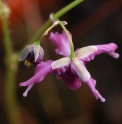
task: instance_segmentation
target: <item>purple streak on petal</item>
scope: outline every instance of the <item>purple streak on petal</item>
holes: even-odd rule
[[[95,87],[96,81],[92,78],[91,78],[86,82],[85,82],[89,87],[91,90],[96,99],[98,100],[98,98],[102,101],[100,102],[105,102],[105,100],[98,91],[98,90],[95,89]]]
[[[118,47],[117,46],[115,43],[110,43],[108,44],[100,45],[96,45],[97,49],[97,51],[84,58],[80,59],[81,60],[87,62],[94,59],[95,56],[103,53],[106,53],[114,58],[118,58],[119,56],[119,54],[114,52]],[[86,63],[85,62],[85,64],[86,64]]]
[[[62,34],[57,33],[59,32],[53,33],[51,32],[49,39],[53,42],[56,47],[56,53],[64,56],[68,56],[66,57],[70,56],[70,44],[67,36],[63,30]]]
[[[51,64],[52,62],[50,59],[49,61],[43,62],[41,62],[41,63],[37,65],[35,71],[36,69],[34,76],[28,80],[19,84],[21,86],[27,86],[31,84],[36,84],[34,83],[40,82],[44,79],[46,75],[52,72]]]
[[[73,73],[76,71],[72,71],[71,66],[72,65],[70,65],[67,70],[63,73],[60,74],[60,78],[61,76],[62,78],[67,85],[70,89],[75,90],[81,87],[81,82],[79,78],[76,73]]]

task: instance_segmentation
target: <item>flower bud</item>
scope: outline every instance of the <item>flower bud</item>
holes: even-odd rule
[[[39,61],[42,61],[44,55],[44,51],[42,47],[38,44],[37,43],[37,42],[34,43],[25,47],[22,52],[19,58],[19,61],[24,61],[25,65],[29,66],[28,67],[32,65],[30,64],[37,64],[41,62]]]

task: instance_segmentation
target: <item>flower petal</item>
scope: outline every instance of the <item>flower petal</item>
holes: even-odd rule
[[[42,60],[44,55],[44,51],[42,47],[39,45],[35,45],[34,48],[34,58],[35,56],[34,62],[35,60],[35,63],[39,56],[40,56],[41,61]]]
[[[90,53],[89,51],[90,54],[85,54],[88,56],[81,56],[83,55],[80,56],[81,51],[79,50],[76,51],[76,54],[77,58],[83,61],[88,61],[93,60],[95,56],[103,53],[106,53],[114,58],[118,58],[119,56],[119,54],[115,52],[114,51],[118,48],[116,44],[114,43],[108,43],[110,44],[106,44],[93,46],[92,45],[92,49],[93,47],[98,49],[97,50],[93,52]],[[88,48],[91,46],[87,47]],[[82,51],[82,48],[81,49]]]
[[[63,30],[62,34],[57,33],[59,32],[53,33],[51,32],[49,39],[52,41],[57,48],[56,49],[56,53],[64,56],[70,56],[70,50],[71,52],[70,48],[70,44],[67,36],[65,32]]]
[[[19,59],[19,61],[21,61],[25,60],[28,55],[32,50],[33,52],[34,46],[34,44],[33,44],[26,46],[21,53]]]
[[[77,58],[73,58],[72,61],[72,65],[73,69],[74,69],[81,80],[81,81],[86,82],[88,79],[89,81],[90,76],[91,77],[89,72],[87,70],[83,63],[78,60]]]
[[[26,97],[29,91],[30,91],[34,84],[30,84],[26,90],[23,94],[24,97]]]
[[[71,68],[71,65],[70,65],[67,70],[63,73],[60,74],[60,78],[61,76],[62,78],[67,85],[70,89],[75,90],[81,87],[81,81],[76,73],[73,72]]]
[[[76,58],[81,59],[88,57],[88,56],[97,51],[97,47],[95,46],[88,46],[86,47],[81,48],[77,50],[76,49],[75,56],[76,54]]]
[[[97,49],[97,55],[102,53],[106,53],[114,58],[118,58],[119,56],[119,54],[114,52],[118,47],[115,43],[108,43],[110,44],[100,45],[96,45]]]
[[[31,84],[36,84],[34,83],[40,82],[44,79],[46,75],[52,72],[51,63],[53,62],[49,60],[50,61],[42,62],[36,66],[36,70],[34,76],[28,80],[19,84],[21,86],[27,86]]]
[[[66,57],[62,58],[53,62],[52,61],[51,67],[52,65],[52,70],[59,68],[61,68],[68,65],[70,62],[71,64],[71,59],[69,57]]]
[[[97,92],[99,91],[95,89],[95,85],[93,85],[97,83],[96,82],[93,78],[91,78],[85,83],[88,85],[96,99],[100,98],[99,99],[102,101],[100,102],[105,102],[105,98],[103,98],[99,92]]]

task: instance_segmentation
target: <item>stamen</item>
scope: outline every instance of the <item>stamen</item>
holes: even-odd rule
[[[30,66],[30,62],[28,60],[27,65],[29,68]]]
[[[29,60],[27,63],[27,67],[29,67]]]
[[[24,66],[25,64],[28,68],[29,67],[33,64],[27,60],[25,60],[24,62]]]
[[[25,60],[24,63],[24,65],[27,65],[27,60]]]

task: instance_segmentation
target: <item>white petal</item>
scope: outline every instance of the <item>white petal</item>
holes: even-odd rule
[[[79,49],[75,52],[76,58],[80,59],[84,58],[97,51],[97,47],[95,46],[86,46],[88,47],[84,47],[80,49]]]
[[[88,81],[90,77],[91,77],[89,72],[88,72],[86,68],[83,64],[82,62],[81,64],[77,58],[73,58],[72,61],[72,66],[73,68],[76,72],[82,81],[84,82]]]
[[[39,45],[35,45],[34,48],[34,62],[35,60],[35,63],[38,58],[39,54],[40,54],[43,59],[44,53],[44,52],[43,48]]]
[[[69,64],[70,62],[71,64],[71,60],[70,57],[66,57],[62,58],[53,62],[52,61],[51,67],[52,65],[52,69],[60,68],[65,66]]]
[[[33,51],[34,47],[34,44],[32,44],[27,46],[26,46],[21,53],[19,59],[19,61],[23,61],[25,58],[26,60],[26,58],[31,51]]]

